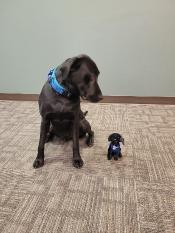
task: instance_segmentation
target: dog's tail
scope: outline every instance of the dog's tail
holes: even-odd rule
[[[87,115],[88,111],[86,111],[82,114],[85,116]]]

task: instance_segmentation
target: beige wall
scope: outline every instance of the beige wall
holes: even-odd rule
[[[96,0],[33,0],[17,0],[13,1],[7,0],[0,0],[0,7],[0,92],[21,93],[39,93],[44,81],[47,77],[47,73],[48,69],[60,63],[67,58],[82,53],[86,53],[92,57],[96,62],[101,72],[100,79],[100,84],[105,95],[164,96],[175,96],[175,0],[110,0],[106,1]]]

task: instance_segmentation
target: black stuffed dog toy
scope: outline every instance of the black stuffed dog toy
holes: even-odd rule
[[[113,156],[114,158],[114,160],[118,160],[118,158],[122,157],[120,145],[120,141],[124,146],[124,139],[121,135],[117,133],[115,133],[111,134],[108,138],[108,142],[109,141],[111,142],[108,149],[108,153],[107,156],[108,160],[111,160]]]

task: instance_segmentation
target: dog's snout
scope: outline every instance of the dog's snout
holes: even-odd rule
[[[103,99],[103,98],[102,94],[98,96],[99,101]]]
[[[98,102],[103,99],[102,93],[101,93],[100,89],[96,91],[94,95],[89,96],[89,100],[93,102]]]
[[[95,92],[97,93],[95,94],[98,100],[99,101],[103,99],[102,93],[98,85],[97,83],[96,90]]]
[[[101,96],[93,95],[91,96],[90,96],[86,99],[92,102],[98,102],[103,99],[102,96],[101,94]]]

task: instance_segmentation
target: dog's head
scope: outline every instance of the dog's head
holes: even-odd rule
[[[118,144],[120,141],[124,146],[124,139],[121,135],[117,133],[114,133],[110,135],[109,134],[108,141],[111,141],[113,145],[114,144]]]
[[[86,55],[81,55],[79,56],[67,59],[62,65],[57,68],[58,73],[57,74],[57,78],[59,82],[64,84],[67,85],[73,89],[76,93],[84,99],[88,100],[92,102],[97,102],[101,100],[102,98],[102,93],[100,89],[97,80],[98,82],[98,76],[100,72],[99,71],[95,63],[91,58]]]

